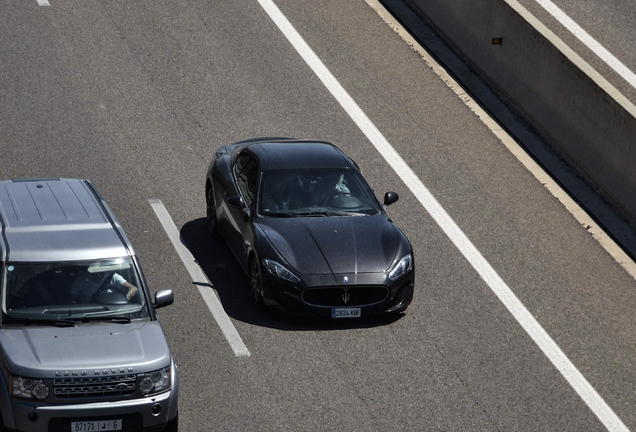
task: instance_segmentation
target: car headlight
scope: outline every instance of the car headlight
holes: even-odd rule
[[[35,379],[18,376],[12,376],[12,396],[30,399],[44,400],[50,395],[50,388],[40,379]]]
[[[144,374],[140,384],[140,389],[143,394],[146,395],[153,393],[157,393],[169,389],[171,385],[171,369],[169,365],[168,367],[152,372]]]
[[[267,259],[263,259],[263,264],[266,270],[271,274],[278,277],[291,282],[295,283],[301,281],[298,277],[286,268],[277,262],[272,260]]]
[[[408,254],[401,258],[401,259],[393,268],[389,273],[389,279],[395,280],[401,277],[410,271],[413,267],[413,259],[411,254]]]

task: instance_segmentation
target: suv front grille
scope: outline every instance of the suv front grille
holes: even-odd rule
[[[59,398],[85,397],[98,396],[121,395],[130,394],[134,392],[136,388],[136,375],[120,375],[118,376],[86,377],[60,378],[53,380],[53,391],[55,396]]]

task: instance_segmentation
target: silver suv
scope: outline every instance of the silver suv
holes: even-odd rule
[[[155,309],[170,305],[174,298],[171,290],[157,291],[153,302],[134,250],[118,221],[95,188],[88,180],[70,179],[26,179],[0,181],[0,263],[2,310],[0,321],[0,430],[77,432],[84,431],[124,431],[177,430],[178,373]]]

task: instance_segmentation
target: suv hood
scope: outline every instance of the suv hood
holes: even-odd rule
[[[0,346],[12,374],[37,378],[53,378],[57,376],[74,376],[74,372],[82,376],[89,376],[128,373],[142,373],[159,369],[170,364],[170,354],[166,340],[158,321],[131,322],[127,324],[115,323],[78,323],[76,327],[45,327],[39,326],[5,327],[0,330]]]
[[[277,252],[297,271],[308,275],[381,272],[387,270],[395,258],[399,239],[396,229],[384,214],[375,216],[352,216],[281,218],[263,218],[258,223]]]

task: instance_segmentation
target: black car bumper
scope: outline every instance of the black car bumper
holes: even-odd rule
[[[263,271],[263,295],[265,305],[285,313],[296,315],[330,315],[333,308],[361,308],[362,315],[398,313],[404,311],[412,301],[414,289],[414,270],[393,282],[386,277],[386,273],[380,273],[349,275],[306,275],[300,283],[294,284],[276,277]]]

